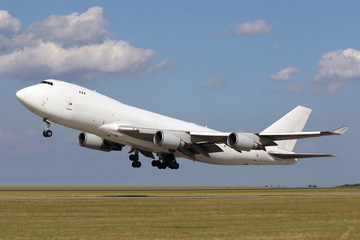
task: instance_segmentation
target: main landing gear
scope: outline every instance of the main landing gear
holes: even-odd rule
[[[141,166],[141,162],[139,160],[139,152],[138,150],[134,150],[134,154],[132,154],[129,156],[129,160],[132,161],[132,167],[135,168],[140,168]]]
[[[157,160],[153,160],[152,162],[152,166],[154,167],[158,167],[158,169],[165,169],[168,167],[171,169],[179,169],[179,165],[176,160],[174,154],[162,154],[158,157],[161,159]]]
[[[53,135],[51,130],[48,129],[52,126],[50,122],[51,121],[48,121],[45,117],[43,120],[46,124],[45,130],[43,132],[43,136],[46,137],[51,137]]]
[[[169,154],[165,153],[158,155],[160,160],[154,160],[152,161],[152,165],[153,167],[157,167],[159,169],[164,169],[168,168],[173,169],[179,169],[179,165],[176,160],[174,154]],[[132,167],[135,168],[139,168],[141,167],[141,163],[139,160],[139,150],[132,148],[130,152],[131,154],[133,151],[133,154],[129,155],[129,160],[132,161]]]

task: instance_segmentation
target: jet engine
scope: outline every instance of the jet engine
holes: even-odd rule
[[[232,133],[228,136],[227,141],[227,145],[232,148],[239,151],[250,151],[250,150],[258,148],[258,145],[254,140],[247,136],[243,134],[239,133]]]
[[[154,136],[153,140],[154,144],[165,148],[175,150],[184,146],[185,144],[185,142],[179,137],[169,132],[159,131],[157,131]]]
[[[113,150],[116,151],[121,151],[123,146],[123,145],[109,141],[100,137],[96,135],[84,132],[83,132],[79,134],[78,138],[78,142],[80,146],[87,148],[108,152]]]

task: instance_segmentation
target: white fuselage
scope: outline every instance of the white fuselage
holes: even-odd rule
[[[200,132],[217,132],[217,131],[191,123],[172,118],[126,105],[120,102],[96,92],[77,85],[51,79],[52,85],[44,83],[28,87],[21,90],[17,93],[17,96],[24,106],[41,117],[55,123],[71,128],[97,135],[110,141],[136,148],[140,148],[151,152],[160,153],[166,151],[152,142],[128,136],[128,135],[117,131],[116,126],[120,125],[165,130],[189,132],[189,131]],[[225,144],[217,144],[224,152],[211,153],[207,156],[199,154],[195,156],[197,161],[214,164],[231,165],[283,165],[296,163],[298,159],[276,160],[264,150],[255,150],[239,152],[229,147]],[[178,151],[174,154],[178,157],[188,158]],[[113,125],[114,129],[109,129]]]

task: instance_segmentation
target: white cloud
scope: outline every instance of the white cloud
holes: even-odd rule
[[[20,29],[20,22],[18,19],[14,18],[5,10],[0,10],[0,35],[12,36],[14,34]]]
[[[276,74],[270,76],[270,79],[277,81],[281,81],[284,82],[280,84],[275,86],[271,89],[270,90],[274,92],[284,91],[291,92],[295,92],[299,93],[302,92],[302,88],[299,84],[295,83],[287,82],[292,79],[292,75],[298,72],[298,69],[294,67],[289,67],[280,71]]]
[[[36,45],[39,40],[55,42],[65,47],[78,46],[103,42],[110,34],[106,31],[105,26],[107,25],[107,21],[103,17],[103,11],[102,7],[92,7],[82,14],[76,13],[60,16],[53,15],[41,22],[37,22],[30,25],[22,32],[18,32],[20,25],[20,21],[11,17],[10,14],[7,18],[13,21],[8,20],[7,22],[12,22],[12,31],[17,34],[12,36],[8,35],[8,39],[2,39],[6,41],[0,42],[0,49],[6,50]],[[10,29],[10,23],[5,25]],[[1,29],[1,25],[6,24],[0,24],[0,31]],[[18,28],[16,24],[18,21]]]
[[[235,25],[231,30],[227,30],[223,31],[224,34],[243,35],[256,36],[254,35],[268,34],[274,29],[273,25],[269,24],[262,20],[258,19],[253,22],[246,22],[239,24]]]
[[[201,83],[200,86],[200,87],[204,87],[220,89],[224,87],[227,83],[226,79],[224,77],[220,76],[213,76],[209,81]]]
[[[0,76],[12,77],[22,79],[27,79],[31,77],[28,74],[35,71],[36,75],[43,76],[56,76],[70,74],[72,73],[77,74],[81,73],[85,74],[102,72],[103,73],[129,74],[142,73],[147,73],[152,72],[154,68],[160,68],[167,64],[166,60],[156,64],[150,64],[149,60],[154,57],[156,51],[143,49],[133,47],[128,43],[123,41],[107,40],[101,44],[96,44],[79,47],[63,48],[58,44],[51,42],[41,42],[35,47],[21,49],[7,55],[0,56]]]
[[[92,7],[82,14],[77,13],[73,13],[69,15],[59,16],[53,15],[41,22],[31,24],[29,27],[25,29],[23,35],[28,35],[32,36],[34,40],[50,41],[61,44],[63,47],[80,46],[103,42],[109,35],[105,28],[107,21],[103,17],[103,7]]]
[[[314,79],[312,80],[316,81],[322,81],[338,79],[342,80],[349,79],[360,78],[360,51],[350,48],[345,50],[339,50],[331,52],[325,53],[322,58],[318,63],[318,72]]]
[[[344,85],[346,80],[355,79],[360,79],[360,51],[350,48],[345,50],[340,49],[332,52],[325,53],[322,57],[318,64],[318,71],[316,75],[312,80],[314,82],[324,83],[326,87],[317,89],[325,89],[328,93],[333,93]]]
[[[150,49],[135,48],[125,41],[108,39],[110,35],[105,29],[107,22],[103,17],[103,11],[102,7],[92,7],[82,14],[76,13],[60,16],[53,15],[41,22],[34,23],[29,26],[23,31],[19,33],[20,22],[12,17],[5,11],[0,12],[0,19],[8,19],[0,24],[0,29],[13,29],[13,35],[0,35],[0,49],[5,50],[10,53],[0,56],[0,77],[7,77],[38,81],[43,78],[60,78],[65,76],[72,80],[76,78],[85,79],[91,79],[97,74],[101,73],[129,75],[144,74],[152,73],[163,68],[169,64],[169,60],[164,59],[154,63],[155,51]]]
[[[15,18],[14,18],[5,10],[0,10],[0,51],[7,50],[9,46],[13,45],[13,39],[15,35],[19,30],[21,25],[19,20]]]
[[[298,72],[298,69],[294,67],[290,67],[286,68],[282,70],[276,74],[270,76],[270,79],[277,80],[290,80],[292,75]]]

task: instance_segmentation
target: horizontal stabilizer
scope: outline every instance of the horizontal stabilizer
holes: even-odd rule
[[[345,133],[349,128],[348,126],[344,126],[342,127],[337,129],[333,131],[332,130],[333,135],[341,135]]]
[[[337,157],[337,156],[330,154],[320,154],[302,153],[279,153],[273,152],[275,153],[268,153],[271,155],[278,158],[286,159],[303,158],[309,158],[326,157]]]

